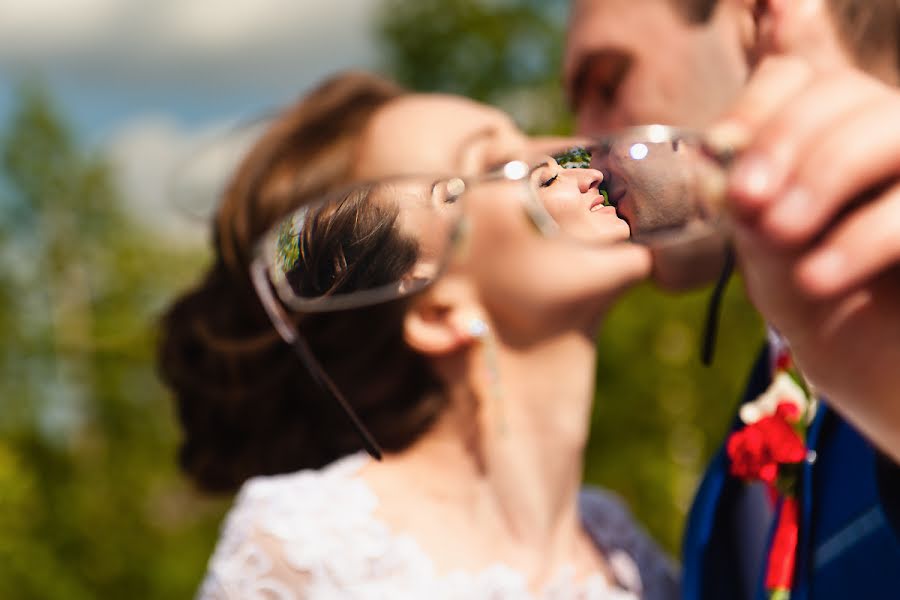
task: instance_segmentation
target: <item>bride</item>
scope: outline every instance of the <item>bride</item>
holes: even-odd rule
[[[678,597],[673,566],[610,493],[581,487],[582,466],[595,390],[595,336],[610,306],[625,289],[649,276],[651,261],[645,249],[629,243],[594,249],[539,235],[509,184],[487,182],[466,194],[464,238],[440,274],[408,297],[340,311],[297,314],[282,300],[273,306],[269,285],[254,287],[249,275],[259,241],[300,205],[348,183],[423,172],[479,175],[535,145],[501,111],[455,96],[408,94],[372,76],[348,74],[326,82],[278,118],[240,166],[215,217],[215,262],[202,283],[174,304],[165,318],[160,369],[176,396],[184,435],[181,464],[205,489],[224,491],[241,486],[211,561],[199,598],[528,598],[657,599]],[[597,202],[602,174],[589,168],[564,168],[551,159],[532,174],[554,219],[612,240],[629,238],[628,224]],[[331,216],[338,241],[356,247],[374,273],[388,273],[404,260],[402,240],[351,229],[360,219],[341,224],[335,211]],[[298,335],[386,453],[380,462],[365,455],[360,437],[296,355]],[[315,257],[316,244],[324,244],[326,229],[312,231],[297,260],[308,272],[353,270],[352,258]],[[266,315],[265,303],[282,333],[280,337]],[[362,191],[362,207],[376,195]]]

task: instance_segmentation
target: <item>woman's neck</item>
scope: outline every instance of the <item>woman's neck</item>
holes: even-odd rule
[[[495,338],[472,350],[460,364],[450,368],[459,376],[451,379],[449,408],[431,431],[409,450],[388,460],[413,476],[417,488],[440,503],[445,510],[461,510],[462,519],[498,547],[507,560],[534,574],[572,562],[574,554],[584,555],[584,536],[576,504],[582,475],[583,453],[589,429],[594,382],[595,354],[593,338],[579,332],[573,332],[537,343],[512,347]]]

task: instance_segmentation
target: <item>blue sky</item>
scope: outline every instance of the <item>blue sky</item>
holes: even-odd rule
[[[328,73],[345,67],[377,67],[377,54],[371,26],[376,0],[0,0],[0,123],[8,116],[17,82],[35,77],[44,83],[84,144],[106,150],[119,171],[121,183],[139,216],[155,224],[174,227],[165,183],[171,184],[172,172],[194,164],[217,140],[239,137],[244,145],[248,136],[232,136],[234,125],[289,102]],[[203,177],[215,179],[205,167]]]

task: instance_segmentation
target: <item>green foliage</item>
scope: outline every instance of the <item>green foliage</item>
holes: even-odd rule
[[[553,157],[562,168],[590,168],[592,155],[588,149],[583,147],[574,147],[563,153]]]
[[[280,268],[284,272],[288,272],[297,262],[299,258],[299,236],[295,231],[295,227],[292,220],[286,220],[281,223],[276,244],[276,250]]]
[[[631,293],[614,310],[599,341],[598,398],[586,465],[586,480],[618,491],[655,537],[676,554],[686,511],[702,470],[724,435],[754,358],[764,340],[762,325],[736,281],[732,283],[726,298],[718,354],[712,369],[700,365],[698,342],[705,313],[708,291],[677,297],[663,295],[648,285]],[[569,2],[561,0],[385,0],[378,31],[387,48],[388,70],[402,83],[416,90],[453,92],[490,102],[512,113],[525,128],[538,133],[570,133],[572,121],[563,100],[560,75],[566,13]]]
[[[382,0],[376,30],[382,42],[388,71],[400,82],[417,91],[435,91],[455,93],[498,105],[511,114],[527,130],[546,134],[563,130],[568,124],[560,77],[563,43],[562,33],[568,9],[569,0]]]
[[[173,414],[153,371],[153,321],[170,294],[200,268],[199,254],[156,239],[128,218],[104,160],[82,152],[44,93],[36,87],[23,89],[17,111],[0,139],[1,191],[0,240],[0,435],[0,598],[168,598],[189,596],[196,586],[212,545],[223,505],[196,497],[176,472],[174,459],[177,440]]]
[[[598,393],[586,467],[586,480],[616,490],[659,541],[674,553],[678,553],[684,518],[695,488],[711,454],[717,450],[731,421],[752,364],[765,339],[761,321],[745,297],[741,283],[735,279],[726,293],[716,356],[712,368],[700,364],[700,340],[709,292],[698,292],[677,297],[661,294],[649,284],[630,293],[612,312],[599,340]]]

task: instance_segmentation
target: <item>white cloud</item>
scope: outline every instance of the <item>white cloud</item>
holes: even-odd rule
[[[316,78],[336,68],[356,65],[369,67],[375,49],[370,26],[377,0],[331,0],[327,2],[300,0],[3,0],[0,4],[0,67],[15,71],[30,69],[112,79],[138,86],[170,81],[194,82],[199,78],[207,84],[239,84],[247,79],[262,82],[290,78],[292,73],[314,72]]]
[[[347,67],[372,67],[377,54],[372,33],[372,19],[378,0],[0,0],[0,88],[10,74],[37,72],[45,76],[64,110],[89,137],[100,129],[122,189],[138,219],[178,240],[197,241],[208,233],[208,217],[225,180],[252,134],[235,135],[228,117],[279,106],[332,72]]]
[[[117,18],[119,3],[114,0],[67,0],[64,6],[52,0],[5,0],[0,9],[0,54],[13,59],[25,57],[32,59],[64,54],[92,44],[103,36],[103,32],[111,30]]]
[[[127,124],[108,142],[108,154],[129,209],[138,222],[154,229],[173,241],[190,244],[205,240],[212,214],[229,177],[249,147],[262,131],[263,123],[236,125],[232,123],[221,124],[198,131],[185,130],[166,117],[141,117]]]

